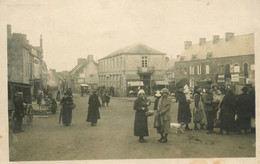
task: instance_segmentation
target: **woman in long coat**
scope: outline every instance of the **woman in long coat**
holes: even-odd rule
[[[195,125],[194,130],[198,130],[197,124],[199,123],[200,125],[200,129],[204,129],[204,125],[206,124],[206,118],[203,104],[202,100],[202,96],[201,93],[202,89],[200,87],[196,87],[195,89],[194,96],[194,104],[195,106],[193,110],[193,121]]]
[[[187,130],[191,130],[188,125],[191,121],[191,116],[190,105],[190,101],[187,100],[185,94],[183,92],[183,88],[180,88],[179,90],[178,99],[179,103],[178,110],[178,118],[177,116],[178,123],[185,123],[186,125],[185,129]]]
[[[139,136],[139,142],[144,143],[148,141],[144,139],[144,136],[148,136],[148,130],[147,115],[146,117],[145,113],[148,109],[146,100],[145,99],[145,94],[144,90],[139,90],[137,99],[135,100],[133,109],[136,111],[135,115],[134,126],[134,136]]]
[[[87,120],[85,121],[90,122],[91,122],[91,126],[95,126],[97,124],[97,120],[101,118],[100,117],[99,109],[101,106],[99,99],[96,93],[96,91],[93,91],[93,94],[90,96],[88,104],[89,104],[88,111]]]
[[[243,93],[240,95],[239,96],[237,101],[238,117],[238,121],[237,119],[238,124],[239,132],[241,135],[241,130],[245,130],[246,135],[247,133],[247,129],[248,131],[251,127],[251,118],[250,101],[250,96],[246,93],[248,92],[248,88],[247,87],[243,87],[242,90]]]
[[[61,115],[62,113],[62,119],[63,125],[68,126],[70,126],[72,119],[72,111],[75,107],[74,103],[73,102],[72,96],[69,91],[66,91],[66,92],[63,97],[61,101],[60,102],[62,106],[61,113],[62,111]]]
[[[163,88],[161,92],[162,92],[162,96],[159,101],[158,104],[158,111],[156,116],[155,117],[155,128],[157,128],[157,132],[160,133],[161,137],[158,141],[162,142],[163,143],[167,142],[167,137],[170,131],[170,123],[171,119],[170,114],[171,105],[172,101],[169,95],[169,92],[167,88]]]
[[[230,130],[232,129],[234,124],[235,110],[235,97],[232,89],[229,89],[227,92],[227,93],[223,98],[220,104],[221,113],[220,116],[221,121],[220,134],[223,134],[223,131],[221,130],[226,130],[227,135],[228,135]]]

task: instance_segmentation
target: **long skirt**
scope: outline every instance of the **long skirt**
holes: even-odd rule
[[[143,111],[136,111],[135,117],[134,128],[134,136],[146,136],[150,135],[148,133],[148,129],[147,116],[145,116],[145,112]]]
[[[161,116],[157,114],[156,114],[154,122],[154,128],[157,128],[157,133],[160,133],[169,134],[170,130],[170,122],[169,120],[165,120],[164,121],[163,116]]]
[[[100,116],[99,109],[98,108],[90,107],[88,109],[88,113],[86,121],[89,122],[96,123],[99,118],[100,120]]]
[[[72,109],[65,108],[64,110],[63,108],[62,115],[62,119],[63,125],[70,125],[72,118]]]

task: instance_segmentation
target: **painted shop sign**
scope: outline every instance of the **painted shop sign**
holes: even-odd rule
[[[239,74],[232,74],[231,77],[231,82],[239,82]]]

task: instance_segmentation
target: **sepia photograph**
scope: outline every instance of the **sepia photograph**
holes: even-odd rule
[[[256,163],[259,155],[256,126],[257,126],[257,73],[257,57],[256,53],[259,49],[260,9],[260,0],[167,0],[163,1],[153,0],[79,0],[75,1],[69,0],[4,0],[0,2],[1,34],[1,65],[1,90],[0,143],[1,163],[25,162],[64,163],[110,162],[117,163],[186,163],[197,164]]]

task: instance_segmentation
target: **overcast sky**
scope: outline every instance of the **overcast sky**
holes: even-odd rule
[[[71,0],[10,0],[0,2],[4,5],[5,12],[6,24],[12,24],[12,33],[22,33],[27,34],[27,38],[33,46],[39,46],[40,35],[43,35],[44,60],[46,61],[48,69],[52,68],[58,71],[67,70],[71,70],[77,63],[77,59],[82,57],[86,58],[88,54],[93,54],[96,61],[118,49],[133,44],[137,42],[141,42],[153,48],[166,53],[168,57],[174,58],[184,50],[184,40],[191,40],[194,44],[198,42],[200,37],[204,37],[208,40],[212,40],[212,35],[219,35],[223,39],[225,32],[233,32],[238,35],[253,33],[260,28],[259,23],[260,0],[157,0],[92,0],[94,1],[86,0],[79,1]]]

